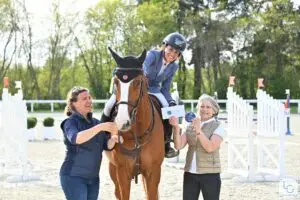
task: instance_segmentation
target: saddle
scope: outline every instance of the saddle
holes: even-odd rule
[[[149,94],[149,96],[155,108],[158,112],[160,116],[160,117],[162,121],[162,115],[161,111],[162,105],[159,100],[155,95]]]
[[[162,119],[162,115],[161,111],[162,105],[159,100],[155,95],[149,94],[149,96],[155,108],[158,112],[160,116],[161,120],[164,120]],[[113,107],[111,110],[110,116],[109,117],[111,122],[113,122],[116,116],[117,116],[117,112],[116,105],[115,103]]]

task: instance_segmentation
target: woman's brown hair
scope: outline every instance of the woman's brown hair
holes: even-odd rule
[[[83,87],[78,87],[76,86],[74,87],[68,92],[66,102],[67,100],[67,104],[65,108],[64,113],[68,116],[72,115],[72,114],[77,111],[76,110],[73,105],[73,102],[77,102],[78,98],[78,95],[83,92],[89,92],[89,90],[88,89]]]

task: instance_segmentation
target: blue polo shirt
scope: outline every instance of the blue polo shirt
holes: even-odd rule
[[[89,179],[99,178],[99,174],[102,158],[102,154],[103,150],[109,150],[107,146],[107,142],[110,135],[104,132],[100,132],[88,141],[84,143],[80,144],[76,144],[76,138],[78,133],[82,131],[86,130],[100,123],[100,121],[92,117],[92,113],[88,116],[88,120],[78,113],[73,113],[70,117],[64,120],[61,124],[61,128],[63,132],[64,136],[64,143],[66,146],[66,154],[65,159],[61,167],[60,175],[76,176]]]

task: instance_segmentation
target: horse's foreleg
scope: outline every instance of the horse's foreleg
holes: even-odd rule
[[[120,199],[120,192],[118,183],[117,176],[116,166],[115,166],[111,163],[109,163],[109,170],[110,176],[113,182],[114,182],[115,188],[115,195],[116,199]]]
[[[146,180],[143,174],[142,177],[143,187],[146,194],[147,194],[147,189]]]
[[[130,196],[130,192],[131,180],[130,174],[127,172],[131,170],[127,170],[125,166],[122,167],[118,166],[120,167],[116,168],[117,174],[116,172],[117,176],[118,184],[119,186],[120,200],[129,200]]]
[[[158,167],[153,167],[151,171],[153,172],[151,172],[145,173],[144,178],[144,179],[146,186],[146,190],[147,199],[150,200],[158,200],[158,186],[160,181],[161,171],[160,166]]]

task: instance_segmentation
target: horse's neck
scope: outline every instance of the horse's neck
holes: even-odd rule
[[[151,125],[153,118],[154,114],[154,110],[152,106],[153,106],[152,104],[149,96],[147,92],[146,94],[144,94],[138,107],[137,111],[137,115],[139,119],[137,119],[141,125],[142,127],[147,128]]]

